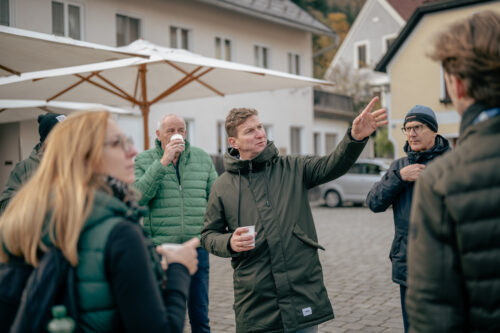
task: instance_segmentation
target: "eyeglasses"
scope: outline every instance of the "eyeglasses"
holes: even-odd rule
[[[128,136],[121,135],[114,140],[110,141],[104,143],[105,146],[110,146],[113,148],[120,147],[125,153],[129,153],[132,149],[134,144],[133,139],[132,137]]]
[[[403,134],[410,134],[413,129],[415,133],[416,134],[420,134],[426,125],[421,125],[410,126],[401,128]]]

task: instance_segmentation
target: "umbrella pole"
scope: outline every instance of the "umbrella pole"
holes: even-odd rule
[[[147,69],[145,64],[141,64],[139,68],[139,73],[141,81],[142,98],[143,100],[141,107],[142,117],[143,115],[144,137],[144,150],[149,150],[149,133],[148,135],[149,129],[148,122],[150,109],[149,106],[150,105],[147,101],[147,96],[146,75]]]
[[[149,127],[148,124],[149,114],[150,110],[148,105],[144,105],[141,107],[141,111],[143,119],[143,123],[144,129],[143,127],[144,135],[144,150],[148,150],[149,148],[149,138],[148,131]]]

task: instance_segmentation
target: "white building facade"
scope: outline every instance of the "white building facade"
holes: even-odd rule
[[[206,56],[306,76],[312,76],[312,33],[334,34],[333,32],[288,0],[239,1],[233,0],[112,0],[0,0],[0,23],[23,29],[64,36],[110,46],[122,46],[140,38],[162,46],[181,48]],[[214,97],[178,102],[166,102],[151,107],[149,136],[152,144],[155,137],[156,124],[164,114],[174,113],[186,118],[188,127],[188,137],[194,145],[201,147],[210,154],[222,154],[227,146],[224,125],[225,117],[232,107],[249,107],[257,109],[270,137],[283,154],[313,154],[313,88],[301,88]],[[27,157],[39,137],[28,132],[37,132],[36,119],[14,124],[0,124],[3,130],[17,131],[19,143],[19,160]],[[121,116],[118,120],[122,128],[133,136],[139,151],[144,146],[141,117]]]

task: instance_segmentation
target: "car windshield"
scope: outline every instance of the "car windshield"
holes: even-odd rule
[[[382,172],[386,172],[387,168],[383,166],[378,164],[368,163],[355,163],[348,172],[348,173],[353,174],[365,174],[378,175]]]

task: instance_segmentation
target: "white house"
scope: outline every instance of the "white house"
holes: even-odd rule
[[[370,86],[371,94],[376,93],[381,95],[381,102],[383,107],[389,107],[386,103],[388,99],[388,76],[373,70],[377,62],[385,53],[396,38],[399,32],[403,27],[417,6],[426,0],[367,0],[337,52],[328,69],[325,75],[326,78],[331,78],[336,68],[343,68],[348,67],[352,73],[361,79],[366,81]]]
[[[187,49],[202,55],[312,77],[312,34],[335,34],[330,29],[288,0],[105,0],[0,0],[0,23],[23,29],[64,36],[110,46],[122,46],[140,38],[162,46]],[[149,136],[154,140],[156,123],[166,113],[176,113],[186,118],[188,125],[188,136],[192,143],[212,154],[224,153],[226,147],[224,120],[229,110],[234,107],[252,107],[257,109],[270,138],[274,140],[282,153],[308,154],[313,152],[313,92],[311,88],[303,88],[207,98],[180,102],[163,103],[151,107]],[[27,157],[37,140],[37,125],[35,119],[16,123],[0,124],[0,132],[12,134],[0,137],[2,141],[8,140],[13,142],[0,142],[0,157],[5,146],[18,150],[18,160]],[[139,117],[120,116],[119,124],[133,136],[139,149],[143,147],[142,125]]]

